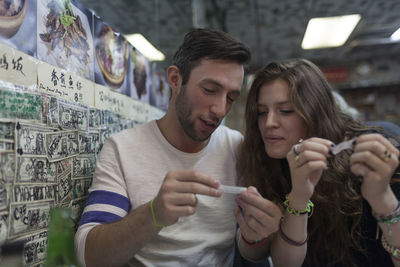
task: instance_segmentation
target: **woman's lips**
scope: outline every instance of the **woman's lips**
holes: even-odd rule
[[[266,143],[273,144],[279,142],[283,140],[283,138],[278,136],[268,136],[264,138],[264,139]]]

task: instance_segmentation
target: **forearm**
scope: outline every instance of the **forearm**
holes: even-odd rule
[[[370,200],[369,202],[374,213],[378,215],[385,215],[392,214],[397,207],[398,207],[399,201],[394,194],[390,188],[387,193],[383,195],[382,199],[376,200]],[[400,248],[400,221],[390,223],[386,223],[380,222],[379,226],[383,233],[383,237],[389,245],[395,248]],[[400,266],[400,261],[392,259],[395,266]],[[396,256],[400,259],[400,255]]]
[[[269,255],[270,246],[272,238],[273,235],[269,236],[267,241],[265,243],[252,245],[246,244],[242,238],[240,228],[239,228],[236,235],[236,239],[239,251],[241,255],[245,258],[250,261],[257,262],[267,258]]]
[[[87,235],[85,249],[85,261],[87,267],[96,266],[120,266],[127,262],[144,246],[152,239],[154,238],[161,229],[153,224],[149,203],[146,203],[131,212],[121,220],[113,223],[100,225],[93,228]]]
[[[301,266],[305,258],[307,251],[307,242],[308,234],[307,230],[308,216],[307,214],[297,216],[286,211],[280,225],[280,228],[273,241],[271,247],[271,256],[275,267],[276,266]],[[308,200],[295,197],[289,194],[290,206],[297,210],[304,210],[307,206]]]

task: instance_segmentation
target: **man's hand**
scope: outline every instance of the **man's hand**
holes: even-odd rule
[[[196,194],[200,194],[215,197],[220,197],[222,193],[218,189],[220,182],[208,175],[197,171],[172,171],[168,172],[158,193],[154,200],[153,205],[155,216],[158,223],[167,226],[176,223],[180,217],[189,216],[195,213],[197,204]]]

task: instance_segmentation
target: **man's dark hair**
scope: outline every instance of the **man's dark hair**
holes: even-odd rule
[[[250,61],[251,55],[249,48],[244,43],[240,42],[224,32],[211,29],[194,29],[185,35],[183,43],[176,52],[173,59],[173,65],[177,66],[182,77],[182,85],[186,84],[193,68],[197,66],[203,58],[212,59],[216,59],[231,60],[244,65]]]

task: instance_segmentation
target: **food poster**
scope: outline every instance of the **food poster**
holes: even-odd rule
[[[64,0],[38,0],[37,9],[37,55],[38,59],[76,74],[89,80],[94,81],[94,53],[93,30],[93,13],[84,7],[76,1]]]
[[[37,20],[36,12],[37,0],[2,0],[0,3],[0,42],[17,49],[31,56],[36,56],[36,18]]]
[[[127,75],[129,52],[129,45],[126,39],[121,34],[117,32],[110,26],[94,15],[95,57],[95,83],[109,87],[113,90],[129,96],[130,95],[129,86]]]
[[[151,76],[150,71],[151,69],[149,60],[145,57],[138,51],[135,49],[133,49],[131,55],[131,61],[129,74],[131,83],[130,85],[131,91],[131,97],[139,100],[142,102],[149,103],[150,99]]]
[[[170,90],[170,88],[166,79],[165,72],[156,69],[156,65],[154,64],[153,63],[152,70],[152,82],[150,96],[150,104],[164,111],[168,109]]]

